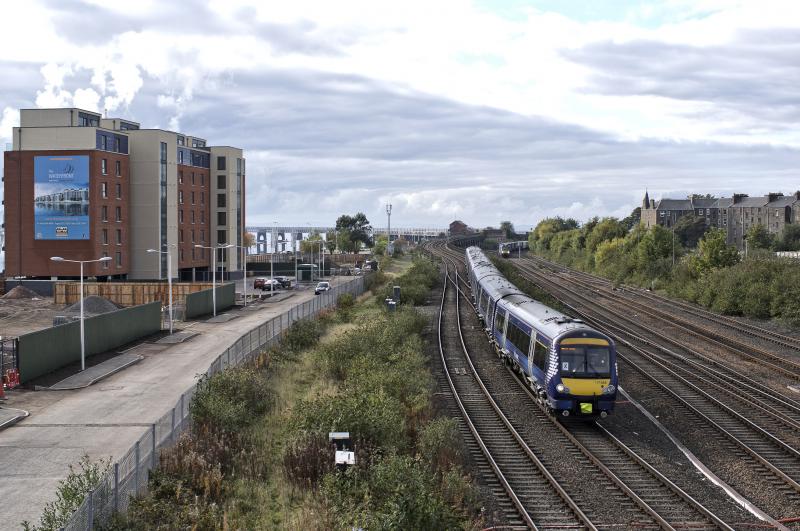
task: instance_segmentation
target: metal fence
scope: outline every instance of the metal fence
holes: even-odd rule
[[[104,522],[116,512],[126,512],[130,496],[146,493],[150,470],[158,466],[160,450],[174,444],[181,433],[190,425],[190,404],[196,390],[196,384],[183,393],[173,408],[149,427],[119,461],[113,464],[112,469],[86,497],[62,530],[91,530],[96,522]],[[334,287],[329,291],[294,307],[245,333],[213,361],[205,373],[209,377],[227,368],[241,364],[252,359],[261,351],[279,344],[283,335],[295,321],[315,317],[321,310],[334,307],[339,296],[347,293],[357,296],[365,292],[369,285],[369,276],[358,277]]]

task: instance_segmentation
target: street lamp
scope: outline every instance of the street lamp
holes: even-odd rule
[[[147,249],[147,253],[153,253],[166,254],[167,258],[167,272],[169,295],[169,330],[170,336],[173,332],[173,291],[172,287],[171,264],[171,253],[169,247],[177,247],[177,244],[167,244],[168,249],[165,251],[154,249]]]
[[[216,317],[216,258],[217,250],[230,248],[235,246],[233,244],[213,246],[204,246],[199,244],[195,244],[195,247],[198,248],[208,249],[212,251],[212,296],[213,316]]]
[[[85,370],[85,341],[84,318],[84,310],[83,267],[85,263],[102,262],[106,262],[111,260],[111,257],[103,257],[99,259],[91,260],[73,260],[65,259],[62,257],[54,256],[49,259],[56,262],[80,263],[80,333],[81,355],[81,371]]]

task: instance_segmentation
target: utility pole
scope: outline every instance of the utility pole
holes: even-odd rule
[[[387,222],[387,252],[391,244],[391,218],[392,204],[388,203],[386,204]]]

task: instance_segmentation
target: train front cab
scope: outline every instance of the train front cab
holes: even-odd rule
[[[548,407],[556,414],[563,417],[573,416],[582,417],[604,417],[613,411],[618,386],[615,349],[612,341],[599,333],[582,331],[563,336],[557,341],[553,353],[557,365],[554,376],[550,380],[548,387]]]

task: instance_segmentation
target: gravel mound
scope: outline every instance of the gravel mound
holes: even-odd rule
[[[102,297],[92,295],[94,296],[89,296],[84,299],[84,312],[90,314],[100,314],[112,312],[118,310],[119,308],[114,302]],[[65,309],[66,312],[80,312],[80,301],[70,306]]]
[[[22,286],[17,286],[12,289],[2,296],[3,299],[27,299],[38,298],[41,296],[39,294],[29,289]]]

